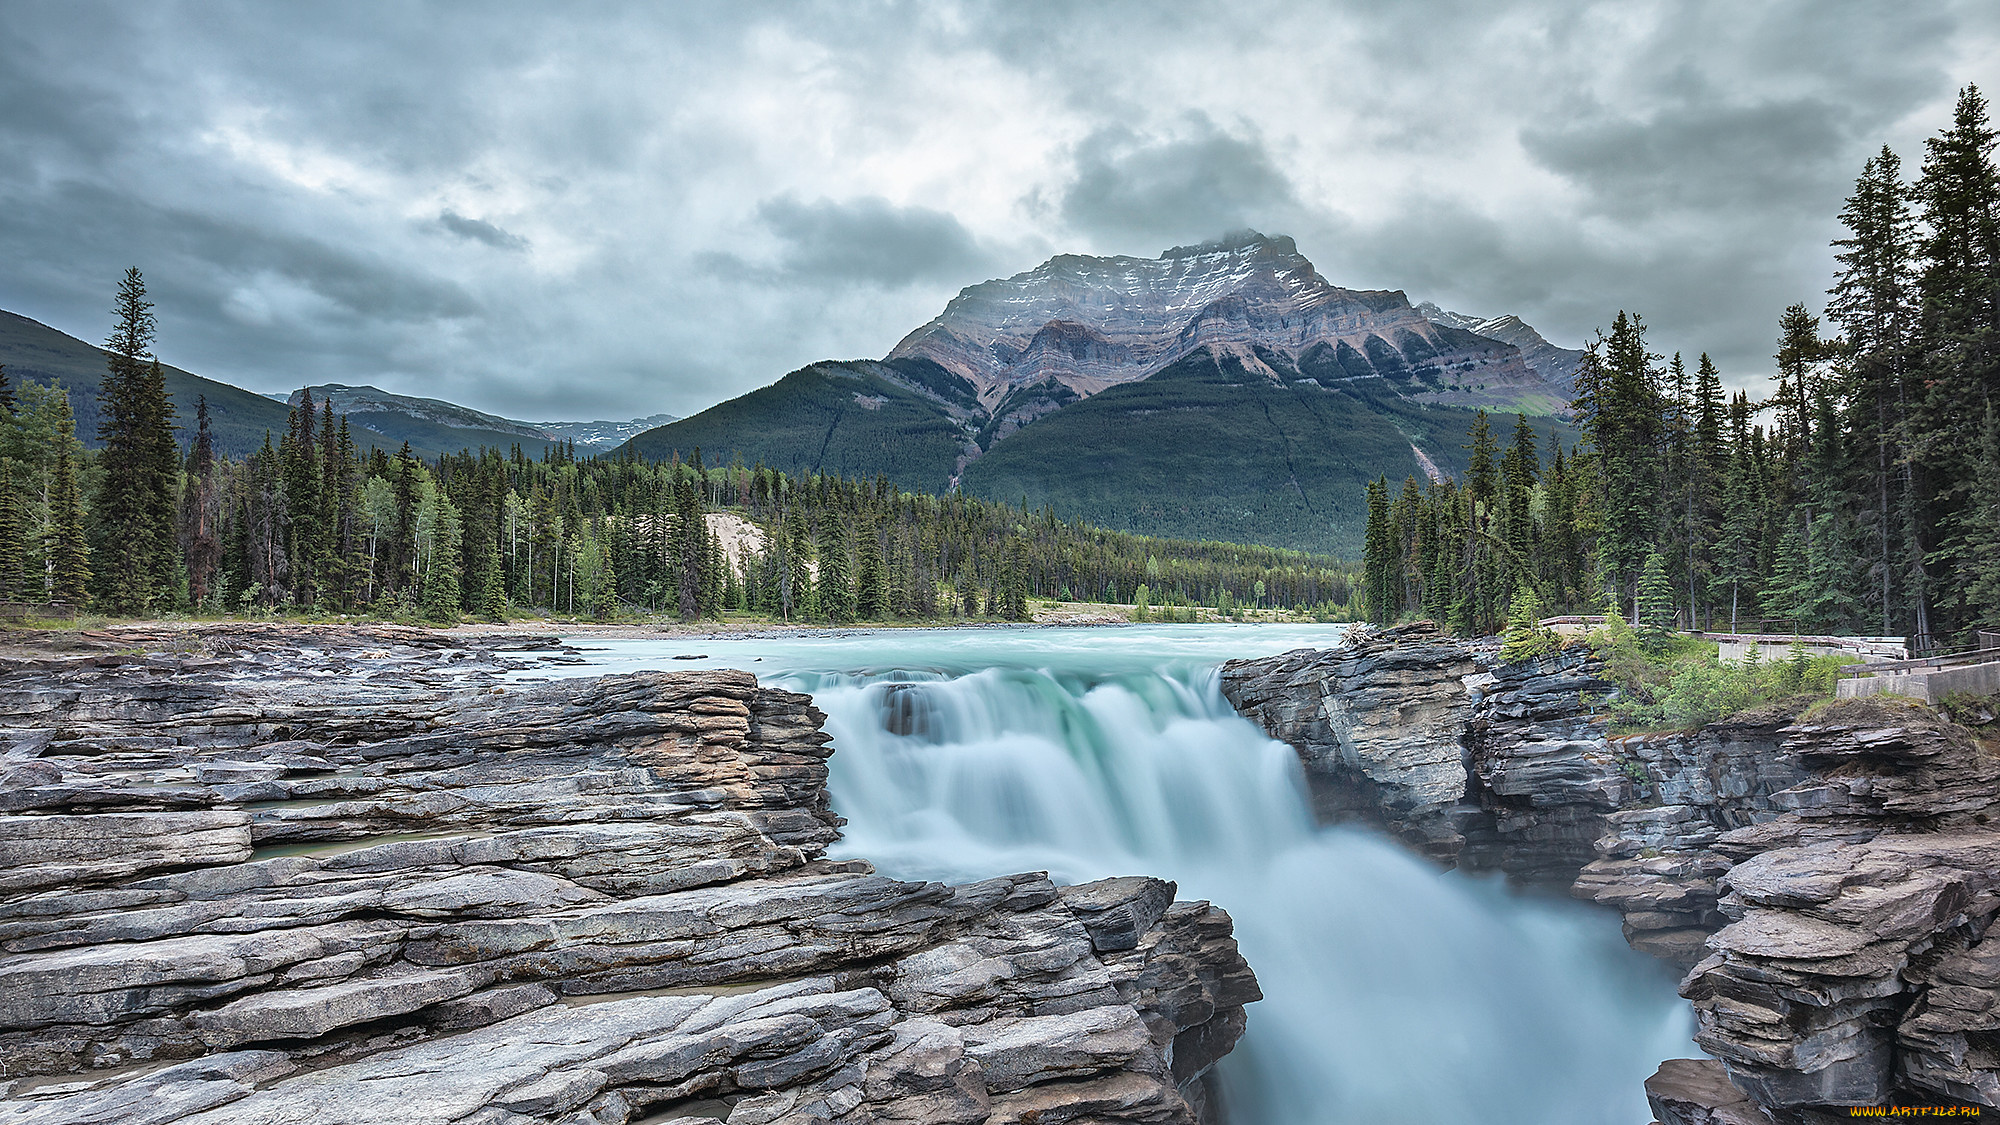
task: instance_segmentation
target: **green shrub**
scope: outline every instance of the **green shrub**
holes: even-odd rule
[[[1508,620],[1502,635],[1501,659],[1510,664],[1558,651],[1561,641],[1553,631],[1538,624],[1542,615],[1540,600],[1531,588],[1517,591],[1510,605]]]

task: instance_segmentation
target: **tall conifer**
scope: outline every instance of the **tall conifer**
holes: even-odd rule
[[[135,267],[122,278],[114,307],[117,323],[106,342],[107,374],[100,386],[100,426],[102,481],[92,508],[105,606],[115,613],[136,614],[152,610],[165,594],[172,565],[175,455],[171,427],[172,409],[165,392],[163,374],[149,351],[155,335],[155,322],[140,273]]]

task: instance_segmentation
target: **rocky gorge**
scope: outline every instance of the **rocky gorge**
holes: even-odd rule
[[[1460,641],[1424,623],[1376,632],[1358,629],[1342,647],[1225,664],[1222,690],[1239,711],[1299,752],[1320,819],[1370,823],[1441,863],[1556,888],[1621,912],[1629,944],[1686,970],[1680,989],[1695,1009],[1698,1043],[1713,1059],[1667,1061],[1646,1086],[1654,1112],[1663,1125],[1737,1125],[1847,1119],[1850,1107],[1892,1104],[2000,1108],[2000,948],[1988,933],[2000,905],[2000,742],[1907,701],[1845,702],[1806,713],[1750,713],[1694,731],[1611,737],[1599,704],[1615,688],[1583,646],[1511,665],[1500,661],[1497,642]]]
[[[0,1123],[557,1122],[1192,1122],[1217,1120],[1209,1068],[1234,1045],[1259,989],[1223,911],[1140,874],[1061,888],[1037,872],[956,885],[885,878],[862,862],[824,859],[841,826],[826,796],[828,738],[810,698],[731,671],[648,672],[534,683],[535,668],[577,658],[549,638],[453,635],[384,626],[342,630],[250,624],[179,632],[86,634],[0,659]]]

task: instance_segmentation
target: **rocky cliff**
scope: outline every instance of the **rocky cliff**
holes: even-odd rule
[[[615,1122],[685,1116],[738,1122],[1190,1122],[1209,1119],[1208,1068],[1234,1044],[1257,988],[1220,909],[1174,899],[1174,885],[1138,876],[1060,889],[1036,872],[957,886],[893,879],[822,856],[839,831],[825,791],[827,740],[809,697],[762,687],[746,672],[684,672],[530,683],[536,661],[574,659],[544,640],[447,641],[417,630],[318,632],[251,627],[166,638],[109,637],[92,652],[8,659],[0,692],[0,1123]],[[131,653],[169,639],[183,651]]]
[[[1915,705],[1847,702],[1801,722],[1783,714],[1744,716],[1697,731],[1610,738],[1592,710],[1592,697],[1611,690],[1579,649],[1512,666],[1500,663],[1496,644],[1447,639],[1426,623],[1382,632],[1359,630],[1345,647],[1226,665],[1222,689],[1242,712],[1298,749],[1322,817],[1372,822],[1444,862],[1505,871],[1527,882],[1569,884],[1574,894],[1621,911],[1633,946],[1688,968],[1681,992],[1694,1003],[1699,1042],[1715,1059],[1671,1062],[1647,1086],[1665,1125],[1818,1120],[1825,1107],[1954,1102],[2000,1109],[2000,949],[1987,938],[2000,898],[2000,744]]]

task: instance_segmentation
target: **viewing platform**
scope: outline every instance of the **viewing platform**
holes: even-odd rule
[[[1979,635],[1980,649],[1919,659],[1862,664],[1842,667],[1836,689],[1837,698],[1846,699],[1882,694],[1896,694],[1935,704],[1948,694],[1987,695],[2000,694],[2000,632],[1982,631]]]
[[[1761,661],[1786,659],[1795,644],[1802,646],[1808,655],[1849,655],[1868,661],[1904,660],[1909,657],[1906,637],[1841,636],[1809,634],[1784,631],[1760,631],[1755,629],[1741,632],[1689,630],[1686,635],[1719,643],[1719,659],[1726,661],[1741,661],[1755,648]],[[1605,619],[1602,615],[1566,615],[1542,619],[1540,625],[1564,636],[1582,635],[1601,627]],[[1755,622],[1761,627],[1768,622]]]

